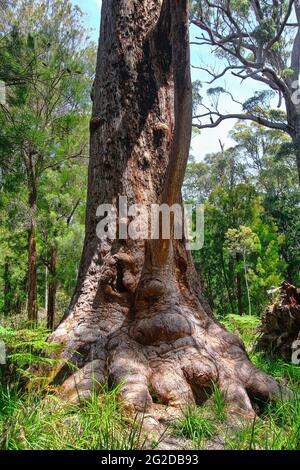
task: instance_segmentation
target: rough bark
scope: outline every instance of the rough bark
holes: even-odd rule
[[[180,407],[205,400],[213,382],[217,383],[229,402],[231,409],[249,416],[254,414],[250,398],[256,396],[266,399],[280,395],[280,389],[276,383],[250,363],[241,340],[226,331],[214,318],[202,294],[190,254],[186,249],[184,241],[153,240],[148,242],[129,240],[100,241],[96,234],[97,219],[95,215],[100,203],[116,203],[119,195],[128,196],[128,204],[141,203],[150,208],[151,203],[180,201],[180,191],[190,144],[191,95],[189,66],[187,1],[160,0],[103,0],[100,37],[91,126],[90,157],[85,241],[76,291],[67,314],[50,339],[62,343],[62,358],[72,361],[80,369],[76,372],[65,365],[55,372],[54,383],[63,385],[64,394],[71,400],[79,396],[88,397],[98,382],[123,383],[121,396],[128,407],[157,417],[162,404],[172,407]]]
[[[50,250],[50,258],[49,273],[50,277],[48,287],[48,291],[47,314],[47,327],[51,332],[54,329],[55,313],[56,296],[57,288],[56,270],[57,266],[57,246],[55,242],[52,242]]]
[[[261,334],[256,345],[256,350],[261,351],[273,356],[281,358],[289,363],[292,362],[292,356],[294,352],[293,346],[295,341],[300,338],[300,290],[285,281],[281,286],[280,290],[281,294],[279,298],[267,309],[259,329]],[[300,340],[297,348],[300,349]]]

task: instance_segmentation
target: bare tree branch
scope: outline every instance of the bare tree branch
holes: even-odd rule
[[[286,133],[290,134],[291,130],[287,124],[283,123],[274,122],[262,117],[258,116],[248,113],[235,113],[223,115],[217,112],[211,111],[213,112],[206,113],[199,115],[194,116],[193,119],[199,119],[210,116],[216,116],[219,118],[214,122],[209,123],[211,124],[200,124],[193,122],[193,127],[200,129],[209,128],[214,128],[218,126],[222,122],[227,119],[248,120],[255,122],[269,128],[281,130]]]

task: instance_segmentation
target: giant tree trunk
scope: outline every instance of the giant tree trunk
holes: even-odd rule
[[[96,211],[99,204],[110,203],[117,205],[118,196],[128,196],[128,204],[141,203],[150,208],[150,204],[164,202],[169,204],[180,201],[180,191],[189,150],[191,129],[191,92],[189,52],[187,0],[145,0],[103,0],[100,37],[91,132],[86,229],[86,235],[76,291],[67,314],[51,339],[63,345],[62,357],[75,363],[80,369],[76,372],[65,366],[56,372],[55,383],[63,384],[63,390],[69,399],[90,395],[97,382],[123,383],[122,398],[132,409],[151,412],[160,407],[152,402],[154,396],[162,404],[178,407],[205,399],[213,381],[219,385],[233,410],[253,416],[253,409],[249,397],[257,396],[265,400],[280,393],[277,383],[256,368],[250,363],[241,340],[226,331],[214,318],[206,302],[203,298],[191,257],[183,241],[154,240],[150,241],[118,240],[101,242],[96,236]]]

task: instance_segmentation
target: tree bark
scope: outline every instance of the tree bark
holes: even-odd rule
[[[123,383],[121,396],[128,408],[148,413],[159,420],[161,405],[154,403],[153,396],[162,404],[177,407],[204,400],[214,381],[218,384],[230,404],[231,409],[253,417],[254,413],[249,396],[257,396],[264,399],[280,395],[277,383],[250,364],[241,340],[226,331],[215,319],[202,293],[190,254],[186,249],[184,240],[132,240],[101,241],[96,234],[96,210],[100,204],[111,203],[117,207],[118,196],[127,196],[129,204],[142,203],[150,212],[150,205],[163,202],[170,204],[181,201],[180,191],[189,150],[191,129],[191,95],[188,28],[188,1],[164,0],[102,0],[101,28],[91,124],[90,157],[85,241],[76,290],[68,312],[50,339],[61,343],[63,347],[62,357],[76,364],[78,371],[62,365],[53,382],[62,384],[65,395],[70,399],[89,397],[96,385],[109,379],[110,383]]]
[[[50,250],[50,260],[49,273],[50,277],[48,287],[48,291],[47,314],[47,328],[52,332],[54,328],[56,299],[57,285],[56,273],[57,263],[57,246],[55,242],[52,242]]]

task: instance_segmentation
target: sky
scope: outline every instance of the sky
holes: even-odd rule
[[[227,135],[234,125],[235,121],[230,119],[225,121],[215,128],[202,130],[200,135],[194,136],[192,140],[192,154],[198,162],[203,160],[206,154],[216,152],[220,150],[219,140],[228,148],[234,144],[232,140]],[[251,79],[243,82],[227,73],[223,78],[211,85],[206,85],[204,82],[212,78],[205,72],[192,68],[192,80],[199,80],[203,83],[201,93],[205,98],[207,88],[215,86],[221,86],[232,93],[235,99],[241,102],[245,102],[249,98],[254,95],[255,91],[263,89],[263,86]],[[80,7],[84,14],[84,24],[91,30],[90,35],[91,39],[98,41],[100,25],[100,20],[101,0],[72,0],[72,2]],[[206,66],[213,67],[215,71],[222,71],[222,66],[219,61],[214,55],[208,46],[203,46],[191,45],[191,64],[195,66]],[[232,102],[229,96],[225,95],[220,100],[220,109],[222,113],[231,112],[238,112],[242,110],[239,105]],[[196,37],[200,34],[200,29],[192,25],[190,33],[192,43],[196,41]],[[209,100],[205,99],[205,103],[209,105]]]

